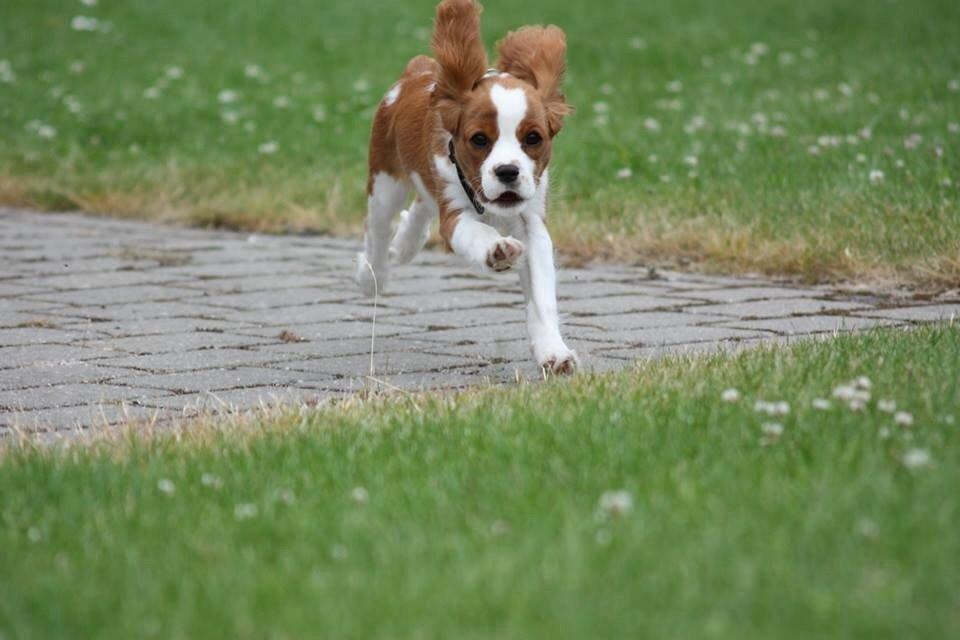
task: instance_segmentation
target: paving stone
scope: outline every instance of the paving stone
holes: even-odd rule
[[[619,295],[600,298],[592,298],[562,301],[563,312],[576,316],[585,317],[603,315],[631,314],[644,311],[675,308],[686,303],[673,298],[645,295]]]
[[[233,369],[217,369],[179,373],[132,375],[124,379],[124,383],[139,387],[164,390],[173,394],[199,393],[252,387],[287,386],[322,388],[326,384],[336,387],[335,378],[327,374],[299,371],[287,371],[262,367],[242,367]]]
[[[723,326],[744,329],[766,331],[783,335],[800,335],[827,332],[836,332],[867,329],[882,326],[889,326],[897,323],[890,320],[877,319],[848,316],[801,316],[795,317],[770,319],[762,320],[740,320],[712,326]]]
[[[445,371],[452,368],[475,365],[476,361],[463,357],[399,351],[401,352],[378,352],[374,354],[374,375],[380,376],[414,372]],[[369,354],[358,354],[284,363],[283,367],[288,367],[290,371],[312,372],[347,377],[369,376],[371,360]]]
[[[238,318],[238,314],[231,314],[226,310],[201,305],[196,302],[189,304],[184,302],[170,301],[91,306],[70,306],[47,310],[49,315],[80,320],[103,321],[135,321],[165,318],[225,319],[229,314],[231,320],[243,322],[243,318]],[[259,317],[263,314],[257,313],[254,318]]]
[[[99,359],[116,355],[115,353],[106,349],[72,345],[48,345],[34,345],[15,347],[0,347],[0,369],[36,365],[49,365]]]
[[[259,336],[267,338],[278,338],[282,332],[286,331],[289,335],[305,339],[307,343],[318,342],[328,342],[353,339],[359,338],[369,340],[374,330],[374,326],[371,320],[345,321],[273,326],[262,326],[237,329],[233,333],[244,335]],[[394,325],[378,319],[375,326],[377,339],[421,331],[421,328],[406,326]]]
[[[86,342],[86,346],[111,350],[128,354],[158,354],[174,352],[183,352],[228,347],[250,346],[263,343],[266,339],[262,339],[252,336],[235,335],[223,333],[194,331],[174,334],[167,334],[93,340]]]
[[[145,355],[134,355],[98,360],[98,364],[110,367],[122,367],[121,372],[117,377],[121,379],[130,374],[129,369],[159,373],[189,372],[240,366],[254,366],[291,360],[304,359],[309,356],[259,349],[211,348],[198,350],[174,351]]]
[[[352,280],[359,240],[314,236],[271,236],[165,227],[140,222],[60,213],[40,215],[0,208],[0,437],[24,431],[12,421],[27,416],[47,438],[70,437],[75,425],[97,429],[135,419],[163,425],[221,407],[245,411],[272,402],[299,407],[352,393],[456,389],[540,380],[543,374],[531,358],[518,274],[485,274],[440,251],[422,253],[413,264],[395,268],[388,288],[376,302],[360,297]],[[944,303],[890,309],[890,300],[834,291],[824,287],[794,287],[750,277],[718,277],[598,263],[558,271],[561,320],[569,345],[578,351],[585,371],[616,371],[671,354],[704,354],[831,335],[834,331],[942,320],[960,311],[960,304]],[[376,338],[373,345],[375,376],[370,377],[370,338],[376,314]],[[10,410],[12,401],[29,410],[18,414]]]
[[[670,295],[695,299],[705,301],[726,304],[744,302],[754,300],[772,300],[784,298],[799,298],[819,296],[824,292],[813,289],[805,289],[762,286],[757,285],[732,288],[708,289],[700,289],[690,290]]]
[[[893,309],[886,309],[863,311],[856,315],[901,321],[924,322],[960,320],[960,304],[947,304],[945,305],[932,305],[905,307]]]
[[[584,327],[587,334],[594,333],[597,329],[603,332],[635,330],[639,329],[665,327],[669,328],[689,326],[703,324],[710,321],[721,321],[729,319],[724,316],[701,313],[694,313],[650,311],[646,312],[569,319],[568,325],[578,325]]]
[[[684,309],[687,313],[731,316],[741,318],[783,318],[798,314],[815,314],[833,311],[847,311],[863,309],[865,305],[857,302],[823,300],[802,298],[800,299],[779,299],[759,300],[728,304],[706,305],[688,307]]]
[[[93,305],[114,305],[127,303],[160,302],[179,300],[202,295],[194,290],[169,286],[145,285],[141,286],[110,287],[77,291],[43,293],[24,297],[35,300],[88,306]]]
[[[42,409],[53,409],[83,405],[116,403],[121,401],[133,405],[139,405],[145,397],[162,395],[155,390],[116,386],[98,383],[76,383],[45,387],[38,387],[9,391],[0,391],[0,410],[11,411]]]
[[[15,390],[33,387],[47,387],[62,384],[91,383],[100,383],[130,373],[123,369],[113,368],[87,362],[75,361],[68,361],[60,364],[31,365],[9,369],[0,369],[0,389],[9,390]]]
[[[95,332],[105,337],[121,337],[146,336],[192,332],[219,333],[232,333],[251,328],[250,324],[220,320],[192,318],[169,318],[135,319],[124,321],[91,322],[87,320],[70,320],[58,317],[59,327],[65,330],[88,332]]]
[[[194,394],[177,395],[146,399],[143,406],[160,409],[177,411],[180,417],[188,417],[212,413],[233,413],[239,411],[288,405],[315,406],[329,399],[339,397],[338,393],[313,389],[302,389],[294,387],[285,387],[267,386]]]
[[[42,327],[24,327],[22,328],[0,329],[0,345],[11,346],[38,344],[49,344],[53,343],[62,344],[67,343],[77,338],[76,334],[61,330]]]
[[[86,434],[93,430],[102,430],[112,425],[142,422],[149,423],[157,418],[160,410],[119,404],[103,405],[92,404],[65,408],[45,409],[12,413],[7,419],[12,423],[7,437],[15,437],[20,434],[35,434],[39,432],[53,432],[72,437]]]

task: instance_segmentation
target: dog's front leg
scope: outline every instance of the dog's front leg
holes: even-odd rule
[[[539,366],[548,373],[561,374],[572,374],[579,366],[578,356],[564,342],[560,330],[556,296],[556,278],[553,243],[542,217],[536,212],[521,215],[527,231],[527,258],[520,271],[521,282],[524,290],[529,335],[534,356]]]
[[[497,272],[507,271],[520,261],[525,251],[524,243],[511,236],[504,236],[494,228],[482,222],[473,213],[464,212],[453,214],[441,222],[441,232],[454,252],[475,265]]]

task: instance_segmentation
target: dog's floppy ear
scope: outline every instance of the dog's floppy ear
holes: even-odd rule
[[[498,70],[508,73],[534,86],[542,97],[547,113],[551,136],[556,135],[562,127],[564,117],[573,112],[573,107],[567,103],[562,90],[563,79],[566,69],[566,36],[561,28],[551,25],[549,26],[528,26],[509,33],[498,45],[499,59],[497,66]]]
[[[487,53],[481,40],[480,29],[480,15],[483,8],[474,0],[444,0],[438,5],[432,43],[434,55],[441,69],[434,95],[434,106],[440,115],[445,129],[452,133],[456,133],[462,104],[466,96],[483,76],[488,67]]]

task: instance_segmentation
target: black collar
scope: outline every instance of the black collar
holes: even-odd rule
[[[483,215],[485,210],[478,197],[475,191],[469,184],[462,170],[455,157],[454,146],[452,138],[449,143],[449,158],[457,170],[458,177],[461,185],[478,215]]]

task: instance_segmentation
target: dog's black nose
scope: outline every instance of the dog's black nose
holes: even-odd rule
[[[519,175],[520,171],[516,165],[509,164],[507,165],[500,165],[494,169],[494,173],[501,182],[505,184],[510,184],[516,181]]]

